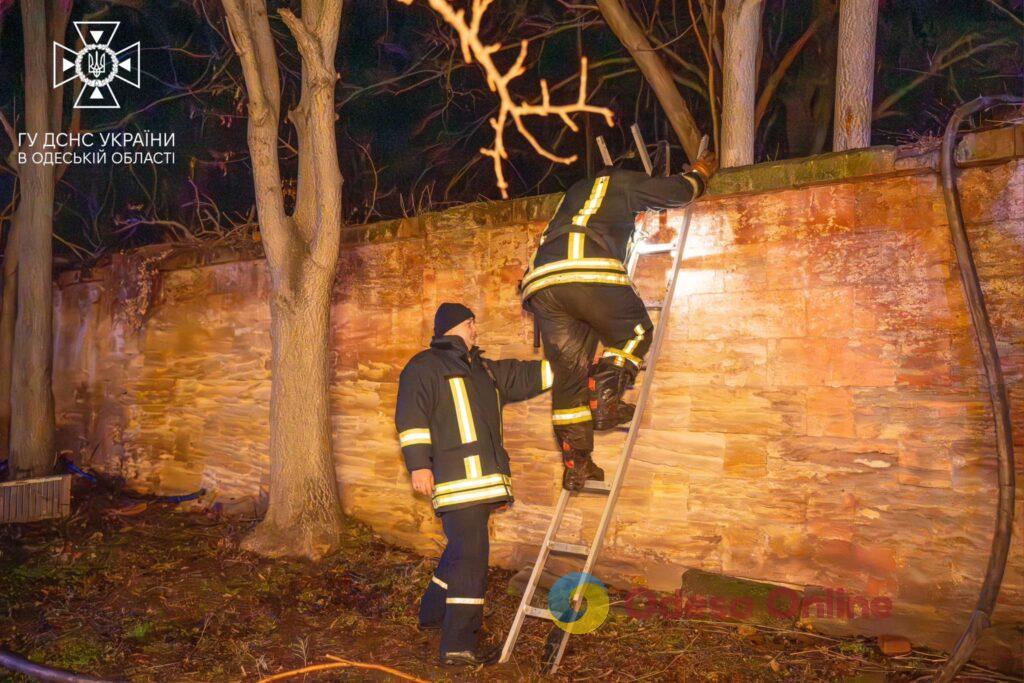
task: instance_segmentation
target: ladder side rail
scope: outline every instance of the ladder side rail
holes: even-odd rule
[[[645,377],[637,401],[636,408],[622,452],[621,458],[591,549],[582,571],[581,580],[571,594],[573,598],[573,609],[578,610],[582,598],[578,591],[585,582],[586,576],[591,574],[596,563],[619,495],[632,451],[638,437],[640,424],[653,383],[656,364],[663,340],[668,329],[668,322],[674,293],[693,210],[692,202],[686,209],[673,264],[672,274],[648,358]],[[562,635],[558,649],[548,673],[554,673],[557,669],[567,644],[570,633],[567,629]]]
[[[695,203],[691,202],[686,207],[675,250],[671,275],[664,299],[662,309],[649,352],[646,372],[627,437],[623,447],[621,459],[594,539],[591,545],[591,551],[585,563],[579,583],[571,594],[573,609],[578,609],[582,599],[579,590],[596,564],[621,488],[632,450],[638,437],[640,424],[653,383],[658,359],[663,341],[667,333],[671,309]],[[548,673],[554,673],[557,669],[567,644],[570,633],[565,630]],[[701,152],[707,146],[706,136],[701,145]]]
[[[524,591],[523,595],[501,653],[500,662],[505,663],[509,659],[526,616],[526,607],[529,606],[547,561],[550,550],[550,544],[561,523],[569,498],[569,491],[562,489],[555,511],[544,538]]]
[[[638,124],[634,123],[631,127],[631,131],[637,151],[645,170],[646,174],[650,177],[653,173],[653,166]]]
[[[596,142],[605,167],[613,166],[613,162],[603,136],[596,136]]]

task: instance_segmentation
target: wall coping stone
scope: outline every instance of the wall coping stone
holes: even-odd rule
[[[868,178],[939,172],[939,139],[933,138],[912,144],[899,146],[878,146],[780,161],[775,161],[722,170],[711,180],[707,196],[715,198],[792,189]],[[419,237],[448,229],[465,228],[468,224],[479,229],[548,220],[557,208],[562,192],[500,201],[485,201],[462,205],[442,211],[425,213],[414,217],[344,228],[342,244],[362,244],[406,237]],[[958,164],[965,166],[998,163],[1024,156],[1024,125],[1012,125],[969,133],[962,138],[956,153]]]
[[[722,170],[711,180],[706,196],[716,198],[797,189],[810,186],[882,177],[936,173],[939,167],[939,138],[930,138],[908,145],[871,147],[787,160],[766,162]],[[449,209],[396,219],[342,227],[341,247],[393,242],[404,239],[421,239],[436,233],[469,227],[484,229],[547,221],[557,209],[563,193],[552,193],[500,201],[490,200],[460,205]],[[969,133],[963,136],[956,151],[958,165],[965,166],[1001,163],[1024,156],[1024,125],[1007,125]],[[213,251],[193,248],[173,249],[157,264],[160,271],[187,269],[248,260],[263,260],[262,244],[256,243],[242,248],[221,247]],[[101,279],[104,266],[91,269],[69,270],[58,275],[58,286]],[[134,254],[146,254],[165,249],[167,245],[150,245],[134,250]]]

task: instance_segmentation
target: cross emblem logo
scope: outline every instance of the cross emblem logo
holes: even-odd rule
[[[83,85],[73,106],[77,109],[103,109],[120,108],[111,84],[115,79],[126,82],[136,88],[140,88],[140,42],[135,43],[118,51],[114,50],[110,45],[121,22],[74,22],[74,26],[83,46],[79,52],[57,42],[53,42],[53,88],[58,87],[77,78]]]

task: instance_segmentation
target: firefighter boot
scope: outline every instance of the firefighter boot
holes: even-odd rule
[[[586,481],[591,480],[604,481],[604,471],[593,462],[589,451],[583,451],[572,448],[567,442],[563,442],[562,450],[564,470],[562,484],[564,489],[575,492],[581,491]]]
[[[625,391],[632,383],[637,373],[637,367],[627,361],[620,367],[612,357],[604,357],[594,366],[589,379],[590,401],[594,430],[604,431],[631,421],[636,407],[621,400]]]

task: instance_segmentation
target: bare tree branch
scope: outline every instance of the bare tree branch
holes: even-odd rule
[[[257,50],[250,26],[257,26],[264,36],[259,43],[269,42],[269,22],[265,12],[249,13],[253,3],[249,0],[223,0],[229,30],[244,73],[249,99],[248,139],[253,159],[252,167],[256,192],[261,199],[260,210],[261,236],[271,266],[279,266],[286,257],[291,236],[291,229],[286,215],[280,190],[282,186],[277,146],[279,111],[279,82],[268,80],[267,73],[272,72],[277,77],[276,57],[271,54],[268,61]]]
[[[765,113],[770,102],[782,80],[790,67],[806,45],[811,39],[835,14],[835,4],[831,11],[817,16],[800,37],[793,43],[782,57],[774,70],[767,80],[757,102],[755,116],[755,128],[759,125]]]
[[[937,75],[957,63],[987,49],[1013,44],[1010,40],[1002,39],[976,45],[969,45],[973,40],[979,37],[977,33],[968,33],[936,53],[930,61],[929,69],[893,92],[875,107],[872,119],[877,120],[892,114],[891,109],[894,104],[930,78]],[[957,54],[955,53],[966,44],[968,48]]]
[[[691,161],[696,160],[701,135],[694,118],[675,84],[669,71],[653,49],[643,31],[619,0],[597,0],[597,4],[608,25],[632,56],[661,104],[672,127]]]
[[[1024,19],[1014,13],[1008,9],[1002,6],[994,0],[986,0],[988,3],[1008,16],[1024,29]]]
[[[586,104],[587,58],[581,58],[580,89],[576,103],[561,105],[551,105],[547,82],[541,79],[541,104],[530,104],[526,101],[516,104],[509,88],[509,83],[526,72],[524,65],[528,49],[528,40],[521,41],[519,54],[510,68],[503,72],[494,64],[493,55],[502,49],[501,43],[483,45],[479,34],[483,15],[494,0],[472,0],[470,20],[466,21],[464,10],[457,10],[446,0],[426,0],[430,7],[436,12],[458,33],[462,54],[466,63],[472,63],[474,58],[484,71],[489,88],[499,96],[499,112],[488,121],[495,132],[494,146],[480,149],[481,154],[492,158],[497,185],[504,199],[508,197],[508,184],[504,175],[502,160],[509,159],[503,134],[510,119],[518,131],[530,144],[536,153],[556,163],[569,164],[577,159],[576,155],[565,157],[554,154],[542,146],[526,126],[524,118],[528,116],[558,116],[574,133],[579,129],[569,116],[574,113],[593,113],[603,115],[607,124],[613,126],[613,114],[608,108]],[[414,0],[397,0],[409,6]]]

